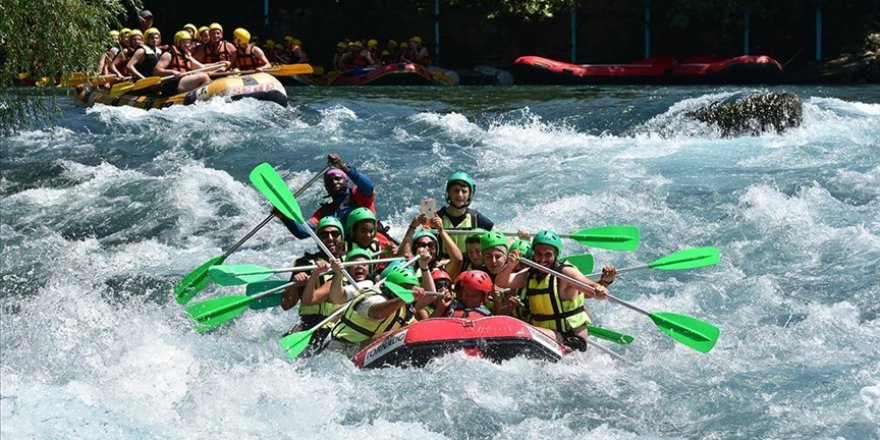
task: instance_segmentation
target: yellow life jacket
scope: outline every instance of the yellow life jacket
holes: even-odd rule
[[[410,306],[404,306],[383,320],[379,321],[362,316],[355,310],[366,298],[376,295],[382,295],[378,288],[371,288],[369,291],[354,299],[347,307],[342,317],[333,329],[331,335],[335,339],[355,344],[360,344],[367,341],[376,336],[399,329],[414,322],[414,314]]]
[[[307,306],[300,303],[299,311],[300,317],[311,316],[319,316],[326,317],[333,313],[338,306],[328,300],[317,304]],[[315,265],[320,261],[326,261],[325,259],[319,258],[315,255],[307,254],[294,262],[294,266],[311,265]],[[319,287],[332,280],[333,276],[332,272],[320,275],[317,286]],[[305,290],[305,287],[300,288]]]
[[[528,284],[524,291],[529,314],[529,324],[535,326],[565,333],[582,326],[591,323],[590,319],[583,306],[584,302],[583,292],[579,292],[574,300],[562,300],[559,295],[559,280],[554,276],[549,275],[532,268],[529,272]],[[563,263],[553,269],[559,272],[567,265]]]
[[[446,210],[443,211],[442,222],[445,229],[470,230],[477,228],[477,217],[476,212],[468,208],[461,222],[457,224],[453,224],[451,219],[446,214]],[[467,252],[466,245],[467,235],[453,235],[451,238],[465,256]],[[443,248],[440,242],[440,248],[438,251],[438,259],[446,258],[450,255]]]
[[[380,243],[374,238],[370,243],[368,247],[364,248],[357,243],[353,241],[347,242],[347,249],[349,252],[353,250],[359,249],[363,249],[373,254],[381,250],[382,250]]]

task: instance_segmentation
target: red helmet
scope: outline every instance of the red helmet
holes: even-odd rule
[[[488,297],[492,290],[493,284],[494,284],[489,275],[482,271],[478,270],[471,270],[462,273],[458,276],[455,282],[456,290],[459,291],[464,288],[468,288],[478,290],[484,294],[484,300]]]
[[[449,274],[444,270],[436,268],[431,271],[431,277],[435,282],[439,280],[445,280],[452,284],[452,280]]]

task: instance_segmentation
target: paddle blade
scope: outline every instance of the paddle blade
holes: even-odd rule
[[[574,266],[583,274],[588,274],[592,272],[594,267],[594,257],[590,254],[582,254],[580,255],[573,255],[565,257],[562,260]]]
[[[129,82],[121,82],[123,83],[118,83],[112,86],[110,92],[110,97],[116,97],[131,91],[132,87],[133,87],[133,83]]]
[[[648,265],[651,268],[662,270],[680,270],[691,269],[709,266],[717,264],[720,260],[720,255],[718,250],[713,246],[704,247],[682,250],[656,260]]]
[[[162,78],[157,76],[149,77],[137,81],[132,85],[131,91],[137,91],[145,89],[162,83]]]
[[[312,329],[291,334],[281,339],[280,344],[285,351],[288,358],[292,359],[296,358],[308,347],[312,337],[317,327]]]
[[[659,312],[648,314],[654,323],[665,333],[677,341],[702,353],[708,353],[715,345],[720,332],[718,328],[711,324],[689,316],[666,312]]]
[[[287,76],[300,75],[313,74],[314,70],[311,65],[303,63],[298,64],[290,64],[275,66],[269,69],[264,70],[264,72],[269,73],[275,76]]]
[[[577,241],[586,246],[612,250],[629,251],[637,249],[639,242],[639,229],[634,226],[606,226],[586,229],[570,234],[568,237]]]
[[[407,303],[411,303],[414,301],[414,297],[412,291],[394,283],[386,281],[385,286],[390,290],[400,299]]]
[[[240,285],[261,281],[273,275],[276,271],[257,265],[220,265],[209,268],[210,277],[219,285],[223,286]]]
[[[256,310],[277,307],[281,305],[283,290],[281,290],[276,293],[261,297],[252,301],[249,305],[251,309]],[[269,280],[252,283],[247,286],[246,295],[251,296],[275,289],[285,284],[289,284],[289,281],[281,280]]]
[[[249,177],[252,183],[270,202],[275,207],[286,216],[297,223],[303,224],[305,221],[297,201],[283,180],[277,173],[271,165],[267,163],[262,163],[253,169]]]
[[[248,308],[248,304],[252,301],[250,297],[238,295],[231,296],[215,298],[201,302],[187,308],[187,312],[197,323],[196,331],[200,333],[217,327],[236,317]]]
[[[602,339],[617,343],[622,345],[626,345],[630,344],[634,341],[634,337],[630,335],[620,333],[607,329],[595,326],[588,326],[588,331],[589,335]]]
[[[208,272],[211,267],[221,264],[225,261],[227,255],[220,255],[209,260],[185,276],[174,288],[175,297],[178,304],[183,305],[187,303],[201,291],[210,281]]]

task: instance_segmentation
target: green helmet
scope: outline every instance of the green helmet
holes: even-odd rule
[[[468,205],[472,201],[475,193],[475,183],[473,179],[466,173],[461,171],[457,171],[450,176],[447,180],[446,189],[446,197],[447,203],[452,203],[448,196],[448,192],[450,187],[453,182],[463,182],[468,185],[470,190],[467,202]]]
[[[372,256],[370,252],[362,248],[357,248],[359,249],[354,249],[348,252],[345,256],[345,261],[350,261],[357,257],[363,257],[367,259],[372,259]]]
[[[420,238],[427,237],[431,238],[435,243],[439,243],[437,238],[431,230],[424,229],[419,231],[413,236],[412,242],[414,247],[415,244]]]
[[[468,243],[480,243],[482,235],[489,232],[482,228],[475,228],[470,231],[474,234],[467,235],[465,242]]]
[[[329,226],[333,226],[338,228],[340,232],[344,233],[345,229],[343,227],[341,222],[336,217],[332,216],[324,216],[318,223],[316,227],[316,231],[319,231],[324,228]]]
[[[551,230],[542,230],[535,235],[532,241],[532,246],[540,244],[548,245],[554,247],[557,251],[557,257],[562,251],[562,241],[559,235],[555,232]]]
[[[517,239],[510,247],[510,251],[519,250],[525,258],[532,258],[532,243],[527,240]]]
[[[404,260],[395,260],[387,265],[380,274],[380,277],[383,278],[387,277],[391,272],[401,267],[405,264]]]
[[[507,251],[509,244],[507,237],[503,233],[495,231],[491,231],[493,232],[488,232],[480,236],[480,248],[481,252],[494,247],[499,246],[503,246]]]
[[[369,209],[364,207],[360,207],[351,211],[348,215],[346,221],[347,230],[350,234],[354,231],[354,225],[360,221],[369,220],[376,222],[377,218],[375,214]]]
[[[411,268],[405,267],[407,268],[398,268],[392,271],[388,274],[386,278],[388,282],[394,283],[400,285],[420,285],[419,279]]]

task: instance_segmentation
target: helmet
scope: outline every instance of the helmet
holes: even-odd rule
[[[160,31],[156,28],[155,27],[151,27],[144,32],[144,35],[145,39],[149,39],[153,33],[154,34],[161,35]]]
[[[428,237],[432,239],[435,243],[438,243],[438,240],[434,233],[429,230],[424,229],[419,231],[413,236],[412,242],[414,246],[418,241],[419,239],[424,237]]]
[[[348,44],[342,41],[341,41],[337,43],[336,47],[342,49],[346,49],[348,48]]]
[[[122,37],[127,39],[130,34],[131,30],[132,29],[126,28],[122,28],[119,32]]]
[[[345,232],[341,222],[335,217],[331,216],[324,216],[318,223],[316,227],[316,231],[320,231],[322,229],[326,227],[332,226],[338,228],[341,232]]]
[[[447,280],[451,285],[452,280],[449,274],[443,269],[436,268],[431,271],[431,276],[434,281]]]
[[[179,45],[180,42],[184,40],[189,40],[193,39],[191,33],[185,30],[181,30],[181,31],[176,32],[174,36],[174,45]]]
[[[292,43],[294,39],[295,38],[289,35],[285,35],[283,39],[284,42],[287,43]]]
[[[509,245],[509,241],[505,235],[500,232],[492,231],[493,232],[488,232],[480,236],[480,248],[481,252],[485,251],[488,249],[493,248],[499,246],[503,246],[506,252]]]
[[[402,41],[404,42],[399,43],[399,49],[404,49],[408,48],[408,43],[406,41]]]
[[[206,32],[210,30],[207,26],[201,26],[197,31],[197,35],[201,35],[204,32]]]
[[[119,35],[120,35],[120,31],[116,30],[112,30],[109,32],[109,36],[113,39],[118,39]]]
[[[135,36],[139,36],[142,38],[144,36],[140,30],[136,29],[135,30],[131,30],[128,35],[129,40],[130,39]]]
[[[492,290],[493,282],[487,273],[479,270],[472,270],[461,273],[456,279],[455,282],[456,291],[461,292],[462,289],[466,288],[478,290],[484,294],[484,302]]]
[[[385,56],[390,55],[390,53],[387,49],[383,49],[380,54],[381,56]]]
[[[249,43],[251,38],[250,33],[246,29],[242,28],[236,28],[233,33],[233,40],[236,45],[244,45]]]
[[[519,250],[524,257],[528,258],[532,258],[532,246],[531,242],[526,240],[519,239],[513,242],[510,246],[510,251]]]
[[[347,229],[351,234],[354,230],[354,226],[359,222],[369,220],[376,222],[377,219],[375,215],[370,209],[364,207],[360,207],[351,211],[348,215],[346,222]]]
[[[270,49],[274,49],[276,45],[276,43],[275,41],[271,39],[267,39],[265,43],[265,46]]]
[[[542,230],[535,235],[532,241],[533,246],[540,244],[548,245],[554,247],[557,251],[558,256],[562,251],[562,241],[559,235],[555,232],[551,230]]]
[[[294,46],[302,46],[302,41],[298,38],[293,38],[291,42]]]
[[[354,249],[348,252],[345,256],[345,261],[351,261],[355,258],[359,257],[363,257],[367,259],[372,259],[370,252],[362,248],[357,248],[359,249]]]
[[[196,33],[197,32],[197,28],[194,24],[190,23],[186,23],[182,28],[184,30],[192,30],[192,33]]]
[[[475,228],[471,230],[471,234],[467,235],[465,241],[467,243],[475,243],[479,244],[483,235],[488,232],[482,228]]]
[[[349,43],[349,48],[354,47],[361,47],[363,46],[361,42],[356,40]]]
[[[380,277],[384,278],[388,276],[389,274],[397,269],[402,267],[406,263],[402,260],[395,260],[390,263],[385,267],[380,274]]]
[[[370,48],[374,48],[378,47],[378,41],[375,39],[369,39],[367,43],[367,47]]]
[[[395,40],[391,39],[389,41],[388,39],[387,47],[390,49],[395,49],[398,47],[398,43]]]
[[[422,44],[422,40],[420,36],[414,36],[409,40],[414,42],[420,45]]]
[[[468,204],[472,201],[474,196],[475,190],[475,183],[473,179],[466,173],[461,171],[457,171],[450,176],[447,180],[446,188],[447,196],[447,202],[451,203],[448,194],[449,189],[452,183],[458,181],[463,182],[468,185],[470,190],[468,200]]]
[[[419,279],[411,268],[405,267],[407,268],[397,268],[389,272],[386,277],[387,281],[395,284],[402,285],[420,285]]]
[[[215,22],[216,23],[211,23],[208,28],[209,32],[211,30],[219,30],[222,34],[223,32],[223,28],[220,24]]]

